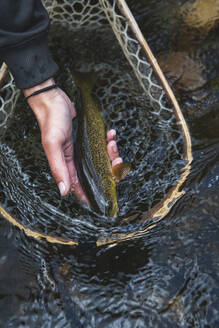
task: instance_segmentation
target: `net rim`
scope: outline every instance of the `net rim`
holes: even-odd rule
[[[176,185],[172,187],[165,197],[149,211],[141,215],[139,222],[142,223],[152,217],[156,222],[140,230],[128,233],[120,234],[122,233],[116,233],[108,237],[106,236],[100,236],[96,242],[96,246],[110,245],[119,243],[123,241],[140,237],[152,229],[156,224],[159,221],[166,216],[172,207],[177,201],[180,198],[185,194],[185,191],[180,189],[185,181],[190,172],[192,159],[192,151],[190,134],[185,120],[178,103],[165,77],[147,43],[130,10],[127,5],[125,0],[117,0],[118,7],[127,20],[129,25],[152,67],[172,104],[175,115],[178,121],[179,127],[183,135],[184,141],[184,154],[186,161],[186,165],[182,168],[182,172]],[[4,209],[0,205],[0,212],[3,217],[15,226],[26,233],[27,236],[37,239],[43,239],[50,243],[65,244],[63,245],[75,246],[79,244],[78,241],[66,239],[56,236],[50,236],[30,229],[21,224],[17,219],[13,217]],[[8,70],[7,66],[4,62],[0,69],[0,89],[1,87],[5,76]],[[104,8],[104,0],[99,0],[100,5]],[[128,222],[131,218],[125,218],[122,222]],[[140,214],[132,216],[133,221]]]

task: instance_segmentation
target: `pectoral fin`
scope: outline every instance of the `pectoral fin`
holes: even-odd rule
[[[129,163],[120,163],[122,164],[118,164],[113,167],[112,170],[113,179],[114,179],[117,184],[119,182],[127,176],[131,169],[131,164]]]

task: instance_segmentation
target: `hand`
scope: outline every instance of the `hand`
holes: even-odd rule
[[[78,180],[73,154],[74,155],[72,136],[72,120],[76,115],[76,111],[68,96],[59,88],[55,88],[29,98],[28,102],[34,113],[38,121],[41,131],[42,144],[48,160],[52,174],[58,185],[61,195],[64,196],[72,189],[77,198],[89,204],[89,202]],[[115,139],[116,134],[115,130],[110,130],[107,134],[108,145],[107,146],[109,156],[112,162],[112,166],[116,165],[122,162],[122,160],[119,155]],[[53,79],[49,79],[41,84],[29,89],[24,90],[24,94],[26,97],[35,91],[39,90],[55,83]]]

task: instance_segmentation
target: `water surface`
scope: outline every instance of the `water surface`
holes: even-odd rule
[[[219,107],[218,78],[219,71],[218,62],[218,26],[213,27],[210,31],[204,32],[187,26],[179,12],[181,7],[191,1],[172,1],[142,1],[136,6],[130,1],[140,25],[155,55],[163,58],[173,52],[185,52],[205,67],[201,74],[206,80],[205,84],[192,90],[178,89],[174,78],[171,82],[189,126],[193,145],[193,158],[191,172],[184,186],[186,193],[174,206],[168,215],[147,234],[114,246],[97,247],[95,241],[101,229],[105,233],[120,227],[112,226],[106,219],[102,221],[90,213],[71,198],[61,200],[54,182],[49,173],[48,166],[40,144],[39,130],[34,118],[28,108],[22,109],[23,104],[21,99],[15,115],[16,120],[11,122],[11,130],[5,135],[2,148],[5,154],[9,151],[10,161],[2,162],[0,195],[4,206],[14,215],[22,218],[24,223],[49,233],[55,229],[66,236],[74,235],[79,241],[79,247],[73,247],[49,244],[45,241],[37,241],[27,236],[4,220],[0,221],[0,327],[97,327],[118,328],[126,327],[191,328],[195,327],[216,328],[219,324],[219,223],[219,146],[218,111]],[[126,181],[120,188],[122,214],[137,211],[144,211],[163,196],[163,188],[161,195],[156,189],[156,178],[151,183],[151,193],[143,193],[148,177],[144,166],[134,192],[142,191],[137,194],[143,199],[139,203],[123,191]],[[148,127],[148,123],[140,129],[134,125],[135,136],[131,137],[128,145],[124,141],[125,137],[118,139],[122,155],[128,160],[136,156],[136,147],[140,150],[137,158],[140,163],[147,150],[148,145],[141,144],[141,132]],[[139,120],[137,108],[138,104],[130,104],[125,110],[132,112],[132,119]],[[124,116],[114,118],[118,128],[123,124],[129,125],[128,119]],[[149,125],[148,144],[151,140],[157,140],[156,131]],[[13,181],[18,181],[20,176],[24,182],[13,189]],[[159,171],[160,181],[167,181],[166,175]],[[77,219],[73,225],[70,222],[72,211]],[[172,172],[170,163],[171,182],[178,170]],[[146,113],[144,118],[147,123],[151,120]],[[63,52],[59,50],[54,55],[58,57]],[[135,229],[128,225],[121,229]],[[70,230],[64,227],[65,219]],[[162,149],[161,142],[157,150]],[[159,153],[161,160],[164,153]],[[31,220],[34,213],[35,221]],[[28,119],[28,125],[24,124]],[[42,188],[36,188],[41,184]]]

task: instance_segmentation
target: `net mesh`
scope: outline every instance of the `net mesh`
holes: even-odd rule
[[[40,135],[32,132],[38,129],[30,112],[23,110],[14,115],[9,129],[8,119],[15,108],[19,93],[14,84],[12,75],[7,73],[2,81],[0,116],[0,127],[5,135],[4,144],[1,148],[1,176],[6,177],[0,181],[2,193],[2,202],[19,221],[22,225],[41,232],[45,235],[57,234],[63,238],[76,239],[94,234],[103,243],[125,239],[138,234],[139,226],[135,227],[132,234],[126,224],[126,216],[137,215],[139,220],[154,216],[159,219],[166,214],[174,203],[174,195],[170,193],[174,185],[178,189],[186,177],[184,173],[189,162],[185,132],[182,128],[182,123],[164,89],[158,81],[153,68],[146,58],[141,46],[131,30],[127,19],[118,8],[118,1],[98,0],[45,0],[44,2],[51,19],[50,43],[56,60],[61,68],[59,75],[60,81],[73,100],[74,82],[72,72],[76,65],[79,70],[96,72],[98,77],[94,92],[98,98],[106,126],[115,128],[118,132],[118,143],[120,154],[125,160],[133,163],[133,169],[127,178],[118,185],[119,215],[124,225],[112,228],[108,223],[86,214],[76,201],[72,203],[72,197],[61,201],[56,190],[55,183],[49,174],[48,165],[42,150],[39,151]],[[162,213],[159,209],[159,203],[166,208]],[[4,175],[8,166],[11,174]],[[41,166],[41,175],[36,173]],[[143,216],[142,212],[150,213]],[[18,177],[14,172],[20,172]],[[158,210],[152,210],[158,205]],[[68,60],[71,55],[72,63]],[[30,161],[30,153],[33,157]],[[176,194],[176,200],[180,194]],[[32,127],[31,132],[28,126]]]
[[[71,26],[71,28],[75,28],[83,26],[95,27],[102,25],[103,23],[107,23],[106,17],[105,17],[102,6],[100,5],[99,1],[93,0],[79,1],[81,0],[60,0],[62,1],[56,0],[44,0],[45,5],[50,16],[51,21],[54,23],[62,23],[62,25]]]
[[[3,135],[7,126],[6,124],[8,119],[12,114],[16,104],[20,91],[16,88],[14,83],[14,79],[12,75],[9,71],[5,70],[6,68],[4,64],[2,66],[2,77],[0,83],[0,133],[0,137]]]

